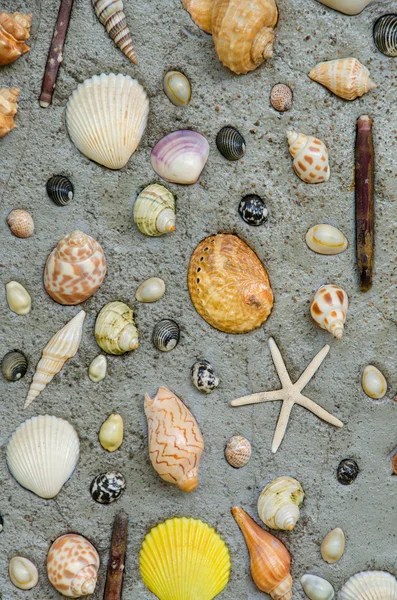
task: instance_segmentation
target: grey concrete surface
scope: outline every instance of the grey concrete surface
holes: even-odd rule
[[[30,53],[0,72],[0,84],[22,88],[16,129],[1,141],[0,266],[1,355],[17,347],[29,358],[29,371],[21,382],[10,384],[1,379],[0,472],[0,510],[6,523],[0,537],[0,594],[3,600],[25,599],[50,600],[60,597],[47,580],[44,563],[51,540],[70,530],[87,536],[98,548],[102,563],[95,598],[102,598],[112,521],[119,509],[127,510],[131,519],[123,598],[127,600],[152,598],[139,576],[138,555],[143,536],[156,524],[177,514],[201,518],[219,530],[229,546],[232,559],[231,581],[221,596],[223,600],[264,598],[250,579],[247,549],[229,508],[240,504],[257,520],[256,503],[261,488],[275,476],[286,474],[299,478],[307,496],[295,531],[279,535],[291,552],[295,598],[304,598],[299,579],[306,571],[327,577],[338,590],[351,574],[366,568],[386,569],[397,575],[396,534],[397,482],[386,457],[397,443],[396,300],[396,192],[397,146],[396,61],[379,54],[372,41],[372,24],[377,16],[397,9],[397,1],[375,4],[356,17],[343,16],[312,0],[278,0],[280,14],[274,58],[249,75],[237,77],[219,65],[210,36],[202,35],[177,0],[124,2],[140,63],[137,68],[120,53],[97,20],[89,0],[76,0],[53,105],[44,111],[37,100],[58,4],[55,0],[5,0],[0,9],[32,11],[34,15]],[[195,312],[187,292],[186,275],[190,254],[202,237],[218,232],[235,232],[255,250],[268,269],[275,295],[274,311],[264,327],[246,336],[229,336],[211,329]],[[123,170],[112,172],[86,159],[71,143],[65,127],[65,103],[77,84],[92,75],[111,71],[135,76],[150,94],[151,111],[148,126],[138,150]],[[98,238],[108,259],[108,274],[102,288],[81,307],[88,312],[80,350],[26,412],[21,409],[41,351],[51,336],[79,310],[58,305],[44,291],[42,277],[46,257],[61,237],[78,228]],[[198,184],[186,187],[170,185],[177,198],[177,228],[174,234],[155,239],[142,236],[131,219],[131,208],[138,189],[157,179],[150,167],[150,151],[156,141],[170,131],[187,126],[207,135],[211,148],[208,163]],[[62,417],[74,424],[81,441],[81,457],[76,472],[55,500],[45,501],[22,489],[8,473],[5,462],[6,444],[16,427],[28,417],[46,413]],[[186,403],[201,425],[206,447],[200,467],[200,487],[189,496],[160,480],[148,461],[143,392],[154,393],[160,384],[170,386]],[[301,408],[295,406],[284,441],[276,456],[269,452],[280,403],[231,409],[229,401],[238,396],[279,386],[266,341],[271,334],[277,340],[292,378],[296,378],[325,343],[331,344],[331,352],[305,392],[344,421],[345,427],[338,431]],[[353,160],[356,117],[368,113],[373,117],[376,152],[376,257],[373,290],[361,295],[355,270]],[[142,343],[135,353],[109,358],[109,375],[98,385],[88,380],[87,367],[99,352],[93,334],[95,316],[104,304],[117,298],[133,305]],[[367,66],[379,88],[353,103],[343,102],[305,75],[318,61],[353,55]],[[318,136],[328,144],[332,174],[329,183],[309,187],[295,176],[285,138],[287,126]],[[324,282],[334,282],[346,289],[351,301],[344,339],[337,341],[310,321],[309,304],[315,290]],[[350,246],[344,254],[330,258],[309,252],[303,239],[307,229],[318,222],[331,222],[346,234]],[[108,507],[93,504],[88,489],[94,475],[110,468],[123,471],[129,489],[118,502]],[[239,163],[229,163],[215,150],[214,135],[225,123],[237,126],[247,140],[247,155]],[[8,560],[17,553],[31,558],[40,570],[40,585],[29,593],[14,589],[7,576]],[[173,107],[162,91],[162,76],[168,69],[181,69],[192,83],[192,101],[186,109]],[[237,215],[239,198],[250,191],[266,197],[271,217],[263,228],[249,228]],[[102,421],[114,410],[125,418],[125,442],[113,456],[103,452],[96,436]],[[191,385],[189,369],[198,355],[213,361],[222,383],[212,396],[203,396]],[[179,321],[182,332],[180,345],[168,355],[157,352],[151,344],[151,328],[163,316]],[[253,442],[253,460],[241,471],[232,470],[223,458],[224,442],[233,434],[243,434]],[[65,208],[55,207],[45,194],[45,183],[50,174],[68,174],[75,186],[75,200]],[[390,386],[384,400],[376,403],[364,395],[360,383],[362,368],[370,362],[381,368]],[[318,547],[325,533],[339,525],[347,536],[346,552],[340,562],[331,566],[322,561]],[[34,305],[30,315],[20,318],[8,310],[3,284],[16,279],[30,291]],[[31,211],[37,228],[33,237],[25,240],[13,238],[4,219],[14,207]],[[137,304],[134,297],[138,284],[151,275],[166,280],[166,296],[154,305]],[[269,91],[276,82],[290,82],[295,94],[293,110],[281,117],[268,104]],[[362,472],[351,487],[338,485],[334,471],[344,457],[356,458]]]

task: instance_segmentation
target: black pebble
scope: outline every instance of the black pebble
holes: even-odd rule
[[[349,485],[353,483],[357,477],[359,473],[359,468],[357,463],[352,459],[343,459],[339,464],[337,470],[337,481],[343,485]]]

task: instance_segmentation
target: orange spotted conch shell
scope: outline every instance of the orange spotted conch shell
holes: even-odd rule
[[[266,270],[255,253],[237,236],[230,234],[219,234],[204,239],[197,247],[191,257],[188,274],[188,283],[191,299],[198,313],[212,326],[219,330],[229,333],[246,333],[259,327],[267,320],[273,305],[273,295]]]
[[[55,249],[50,254],[46,263],[44,277],[44,285],[47,292],[56,302],[65,305],[74,305],[82,303],[96,292],[103,282],[106,272],[106,261],[102,247],[94,238],[80,231],[76,231],[62,238]]]
[[[335,285],[323,285],[316,293],[312,301],[311,308],[311,315],[313,319],[321,328],[326,330],[333,334],[338,340],[343,336],[344,328],[344,324],[346,319],[349,303],[347,294],[343,289]]]
[[[346,100],[350,101],[362,96],[369,91],[377,87],[375,83],[370,78],[368,69],[355,58],[344,58],[320,63],[309,72],[309,77],[313,80],[323,85],[336,95]]]
[[[13,129],[16,127],[14,119],[18,109],[18,105],[17,102],[20,90],[16,88],[0,88],[0,139],[6,135]]]
[[[57,538],[50,548],[47,559],[47,572],[49,580],[56,590],[65,597],[74,598],[78,598],[93,593],[96,587],[98,570],[100,565],[99,556],[94,546],[83,536],[76,534],[66,534]]]
[[[29,51],[30,49],[25,42],[29,39],[32,19],[32,14],[22,14],[18,12],[11,14],[4,12],[0,12],[0,67],[9,64],[15,61],[22,55]]]
[[[244,74],[255,69],[261,65],[264,60],[272,57],[273,53],[274,31],[278,18],[277,6],[274,0],[182,0],[183,6],[190,14],[195,23],[207,33],[212,33],[215,46],[220,61],[232,71],[238,74]]]
[[[193,416],[181,400],[172,392],[164,387],[160,387],[152,399],[145,393],[144,408],[148,423],[149,451],[150,459],[154,468],[163,480],[177,485],[182,491],[191,492],[198,486],[198,470],[201,457],[204,447],[204,442],[198,424]]]
[[[317,138],[293,131],[287,131],[287,136],[289,147],[289,151],[293,159],[293,165],[295,172],[301,180],[307,183],[320,183],[329,180],[330,172],[327,148],[323,142]]]

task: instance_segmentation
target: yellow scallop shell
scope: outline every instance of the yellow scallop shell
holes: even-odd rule
[[[184,517],[169,519],[153,528],[144,539],[140,553],[140,570],[142,578],[147,587],[161,600],[211,600],[222,591],[228,582],[230,575],[230,554],[227,546],[219,534],[207,524],[199,520]]]

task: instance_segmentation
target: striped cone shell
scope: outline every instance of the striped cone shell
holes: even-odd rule
[[[134,63],[138,63],[135,51],[133,46],[131,33],[128,27],[125,14],[123,8],[123,4],[122,0],[92,0],[95,11],[98,18],[105,27],[107,32],[118,48]]]
[[[368,69],[356,59],[350,58],[339,59],[323,62],[314,67],[309,74],[309,77],[322,85],[339,97],[351,101],[362,96],[369,91],[377,87],[375,83],[370,78]]]
[[[379,51],[387,56],[392,57],[397,57],[397,14],[388,14],[380,17],[375,23],[373,33],[374,41]]]
[[[60,206],[64,206],[68,204],[73,199],[74,193],[74,189],[73,185],[70,180],[66,177],[62,175],[55,175],[48,180],[46,184],[46,189],[47,193],[50,198],[56,205]]]
[[[159,350],[163,352],[168,352],[175,348],[179,342],[180,334],[180,329],[178,324],[174,321],[170,319],[164,319],[157,323],[153,331],[152,341],[155,347]]]

